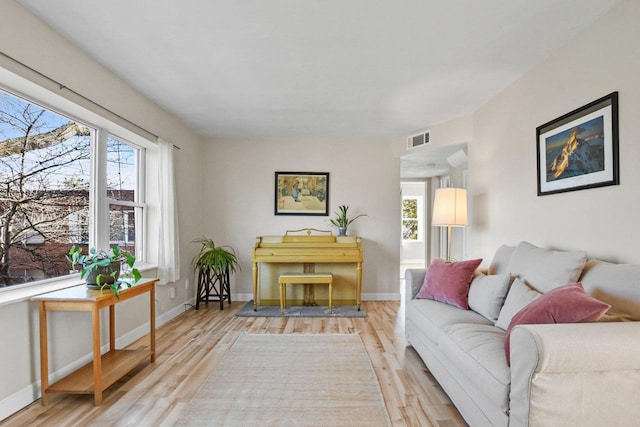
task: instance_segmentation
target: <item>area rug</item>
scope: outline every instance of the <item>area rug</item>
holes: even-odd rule
[[[368,355],[358,334],[289,334],[281,335],[259,334],[242,334],[225,354],[188,405],[177,425],[190,427],[195,426],[391,426],[377,378]]]
[[[235,315],[239,317],[361,317],[366,317],[366,313],[364,309],[358,310],[356,306],[333,306],[333,313],[329,313],[328,306],[289,306],[285,308],[285,313],[281,315],[280,306],[259,306],[257,311],[253,311],[253,299],[244,305]]]

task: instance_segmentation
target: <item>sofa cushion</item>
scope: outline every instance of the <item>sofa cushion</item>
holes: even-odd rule
[[[593,322],[597,320],[609,309],[610,305],[602,302],[587,294],[580,283],[574,283],[557,288],[537,298],[513,316],[506,333],[504,345],[507,363],[510,364],[510,337],[511,331],[516,325],[531,324],[579,323],[584,322]]]
[[[440,259],[436,259],[429,267],[426,274],[424,284],[416,296],[419,299],[431,299],[453,305],[464,309],[468,309],[468,302],[467,297],[469,290],[469,285],[473,277],[475,271],[482,261],[482,259],[454,262],[446,262]]]
[[[587,260],[585,251],[574,251],[566,252],[549,250],[537,247],[526,242],[522,242],[517,245],[509,262],[508,270],[511,275],[518,278],[538,292],[545,293],[560,286],[577,282]]]
[[[519,279],[515,278],[511,286],[497,320],[495,326],[506,331],[514,315],[542,294],[530,288]]]
[[[611,305],[611,309],[606,314],[606,320],[629,321],[640,321],[640,265],[617,264],[591,259],[587,263],[580,279],[585,291],[599,300]]]
[[[438,341],[438,346],[443,355],[452,367],[461,373],[464,380],[470,384],[475,390],[504,411],[508,409],[510,382],[510,370],[507,365],[504,350],[504,344],[505,332],[500,329],[490,325],[466,324],[455,324],[444,327]]]
[[[515,248],[514,246],[502,245],[497,249],[493,259],[488,269],[488,274],[491,275],[503,274],[508,272],[508,265]]]
[[[472,281],[469,291],[468,300],[469,308],[475,311],[491,321],[495,323],[498,317],[508,292],[512,277],[508,274],[491,275],[487,276],[482,274],[476,275]]]
[[[406,318],[419,327],[426,337],[435,344],[443,327],[448,325],[460,323],[491,325],[489,321],[479,314],[469,310],[465,310],[446,304],[432,300],[422,299],[415,299],[407,302],[406,309]]]

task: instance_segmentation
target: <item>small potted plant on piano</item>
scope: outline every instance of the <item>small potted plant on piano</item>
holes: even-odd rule
[[[348,213],[349,205],[342,205],[338,207],[339,212],[335,212],[336,217],[329,220],[334,226],[338,228],[338,236],[345,236],[347,231],[347,227],[354,221],[360,217],[367,216],[366,214],[360,214],[350,219],[348,217]]]
[[[118,246],[111,247],[108,251],[91,248],[88,254],[82,254],[82,247],[77,247],[73,245],[66,256],[72,270],[76,270],[77,265],[81,266],[80,276],[85,280],[87,287],[102,290],[107,287],[114,292],[115,296],[119,297],[120,286],[124,284],[129,287],[140,279],[141,275],[138,269],[133,267],[136,259],[135,255],[129,253],[123,250]],[[123,269],[123,262],[126,266]]]

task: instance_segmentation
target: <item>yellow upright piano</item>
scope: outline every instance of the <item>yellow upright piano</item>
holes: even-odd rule
[[[260,286],[268,286],[275,289],[278,280],[268,279],[269,283],[261,283],[260,270],[266,263],[275,266],[279,264],[295,264],[306,272],[313,272],[320,268],[329,273],[332,265],[352,264],[355,270],[355,280],[351,282],[355,292],[355,302],[359,311],[361,304],[363,251],[360,237],[354,236],[333,236],[330,231],[308,229],[286,231],[285,236],[268,236],[258,237],[252,252],[253,270],[253,286],[254,310],[257,310],[260,298]]]

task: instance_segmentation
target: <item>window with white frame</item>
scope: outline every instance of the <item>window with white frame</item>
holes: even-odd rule
[[[139,258],[142,252],[136,249],[137,235],[140,229],[144,206],[142,194],[139,190],[141,178],[140,171],[140,164],[143,158],[144,150],[113,136],[108,136],[107,141],[107,199],[109,206],[109,238],[110,244],[116,244],[130,253],[136,253]]]
[[[422,222],[423,214],[423,198],[420,196],[403,196],[402,201],[402,239],[405,241],[423,241],[423,220]]]
[[[111,135],[104,130],[76,120],[6,91],[0,90],[0,289],[44,279],[49,279],[69,274],[69,265],[65,256],[72,244],[82,246],[85,251],[101,242],[111,241],[136,254],[140,260],[145,205],[143,198],[144,149]],[[108,208],[109,215],[92,215],[91,205]]]

